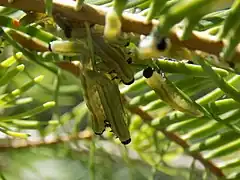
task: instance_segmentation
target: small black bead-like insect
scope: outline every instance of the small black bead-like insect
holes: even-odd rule
[[[129,144],[131,142],[131,138],[130,138],[125,141],[121,141],[122,144],[125,145]]]
[[[234,69],[235,65],[234,62],[228,62],[229,67]]]
[[[73,29],[69,26],[67,25],[66,24],[64,28],[63,31],[64,29],[64,34],[66,38],[71,38],[72,30]]]
[[[111,129],[111,123],[110,125],[109,121],[105,120],[104,119],[105,127],[110,127]]]
[[[147,67],[147,68],[143,70],[143,76],[146,78],[150,78],[153,74],[154,70],[150,67]]]
[[[122,83],[126,85],[132,85],[130,84],[134,83],[135,79],[133,78],[132,80],[128,82],[123,82],[125,81],[121,80]]]
[[[95,134],[100,136],[101,135],[104,133],[105,129],[100,133],[94,132]]]
[[[129,64],[133,64],[131,63],[133,62],[131,57],[130,56],[127,60],[128,65]]]
[[[125,43],[127,44],[123,45],[126,47],[130,45],[130,42],[129,41]]]
[[[167,48],[167,45],[166,38],[161,38],[161,39],[157,44],[156,46],[158,50],[163,51]]]

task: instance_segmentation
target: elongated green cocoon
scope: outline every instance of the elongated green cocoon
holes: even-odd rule
[[[103,64],[111,70],[109,71],[114,71],[121,80],[122,80],[124,84],[128,85],[134,82],[134,73],[130,66],[127,62],[126,57],[124,53],[120,48],[116,47],[114,47],[105,42],[103,38],[101,37],[93,37],[94,45],[94,49],[97,55],[101,56],[101,60],[105,63]]]
[[[106,119],[109,123],[108,125],[110,126],[114,134],[119,138],[121,142],[125,145],[131,142],[130,134],[126,122],[126,115],[121,99],[120,92],[118,88],[118,85],[106,77],[102,74],[92,71],[89,70],[85,73],[87,73],[89,77],[91,77],[97,85],[97,89],[99,93],[101,101],[106,117]]]
[[[97,89],[98,88],[91,78],[83,71],[85,71],[81,65],[81,71],[79,77],[80,77],[83,90],[84,99],[89,110],[91,115],[92,122],[92,126],[93,130],[96,135],[101,135],[105,130],[105,123],[106,117],[101,101],[100,96]]]
[[[149,69],[145,69],[143,73],[146,78],[146,80],[147,84],[151,87],[162,100],[171,106],[175,109],[185,113],[191,114],[191,115],[199,117],[203,116],[203,114],[199,109],[199,105],[193,101],[187,96],[179,89],[175,86],[165,77],[153,70],[148,68]]]
[[[204,96],[200,98],[196,101],[198,104],[202,105],[210,103],[208,107],[206,108],[209,109],[210,107],[210,111],[215,113],[217,114],[226,112],[233,109],[238,109],[239,106],[237,102],[232,99],[230,101],[226,99],[225,100],[217,101],[216,100],[223,96],[224,94],[225,93],[218,88],[216,89]],[[165,128],[169,125],[180,121],[185,121],[190,119],[191,118],[192,120],[192,117],[189,117],[189,115],[178,111],[174,111],[174,112],[168,114],[162,118],[156,118],[156,119],[152,121],[152,125],[156,128],[162,129],[160,128]],[[239,84],[240,78],[238,75],[234,75],[230,80],[226,81],[233,86],[238,86]],[[225,102],[227,101],[229,102],[229,106],[224,103],[222,103],[226,105],[220,106],[221,102]],[[217,102],[215,103],[217,104],[211,102],[215,101]]]
[[[56,53],[57,53],[68,56],[74,56],[82,54],[84,54],[89,51],[87,51],[87,44],[86,46],[85,42],[79,41],[64,41],[56,40],[58,41],[53,41],[49,43],[49,51]]]
[[[17,61],[21,59],[23,54],[22,52],[20,52],[16,53],[16,54],[12,56],[0,63],[1,68],[2,67],[6,67],[4,68],[9,67]]]
[[[127,3],[127,0],[114,0],[113,9],[109,10],[106,16],[105,20],[104,37],[108,39],[109,40],[115,40],[120,35],[121,31],[121,19],[122,13]]]
[[[109,40],[114,40],[120,35],[121,29],[121,22],[120,18],[117,14],[116,11],[112,10],[111,10],[107,13],[106,17],[105,21],[106,21],[104,32],[104,37]]]

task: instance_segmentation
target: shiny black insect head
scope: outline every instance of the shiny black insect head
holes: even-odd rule
[[[71,38],[72,30],[73,29],[69,26],[65,26],[64,29],[64,34],[66,38]]]
[[[194,62],[190,60],[188,60],[187,63],[190,64],[194,64]]]
[[[100,136],[101,135],[104,133],[105,129],[100,133],[96,132],[94,132],[95,134]]]
[[[121,141],[122,144],[125,145],[129,144],[131,142],[131,138],[128,139],[124,141]]]
[[[48,47],[48,49],[51,53],[52,51],[51,42],[50,44],[49,42]]]
[[[134,83],[135,79],[134,78],[130,81],[128,82],[124,82],[122,79],[122,83],[126,85],[132,85],[130,84]]]
[[[110,125],[109,121],[105,120],[104,119],[105,127],[110,127],[111,129],[111,123]]]
[[[130,45],[130,42],[129,41],[125,43],[127,44],[123,45],[126,47]]]
[[[234,62],[228,62],[229,66],[229,67],[234,69],[235,65]]]
[[[127,59],[127,63],[130,64],[133,62],[132,58],[131,57]]]
[[[146,78],[150,78],[152,75],[154,70],[150,67],[149,67],[143,70],[143,76]]]
[[[167,47],[167,45],[166,38],[161,38],[159,42],[158,42],[156,46],[159,51],[164,51]]]

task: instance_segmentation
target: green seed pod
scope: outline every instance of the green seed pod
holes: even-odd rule
[[[124,84],[128,85],[133,83],[134,81],[134,73],[130,66],[127,62],[126,57],[124,54],[124,52],[120,49],[116,47],[111,46],[110,44],[106,43],[102,37],[95,37],[93,38],[94,44],[93,42],[94,46],[95,53],[101,57],[103,57],[101,59],[111,72],[113,70],[122,81]]]
[[[109,40],[114,40],[120,35],[121,29],[121,19],[122,13],[127,3],[127,0],[114,0],[113,9],[109,10],[107,14],[105,20],[104,36]]]
[[[203,114],[199,109],[199,105],[192,100],[187,96],[170,81],[159,73],[155,71],[151,68],[149,67],[143,71],[143,75],[146,79],[147,84],[159,95],[162,100],[171,106],[175,109],[185,113],[191,114],[191,115],[199,117],[203,116]]]
[[[114,40],[120,35],[121,29],[121,21],[119,17],[115,11],[114,10],[111,10],[107,13],[106,17],[105,21],[106,21],[104,32],[104,37],[109,40]]]
[[[95,84],[93,80],[89,77],[87,73],[86,74],[84,70],[80,65],[81,69],[79,76],[81,81],[84,95],[84,99],[89,110],[91,115],[92,122],[92,126],[93,130],[96,135],[101,135],[105,130],[105,124],[104,122],[106,119],[105,113],[102,106],[100,96],[97,89],[97,84]]]
[[[97,86],[97,88],[106,117],[107,126],[110,126],[114,134],[119,138],[121,142],[125,145],[131,142],[130,134],[126,122],[126,114],[123,107],[121,99],[120,92],[118,88],[118,85],[106,77],[102,74],[91,70],[87,70],[86,72],[87,76],[91,78]]]
[[[63,40],[65,41],[57,40],[49,43],[49,51],[56,53],[57,53],[68,56],[75,56],[81,54],[86,54],[87,50],[87,45],[82,41],[71,41]]]

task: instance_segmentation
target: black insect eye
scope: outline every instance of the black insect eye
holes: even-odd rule
[[[100,136],[101,135],[104,133],[105,129],[100,133],[96,132],[94,132],[95,134]]]
[[[132,58],[131,57],[127,59],[127,63],[130,64],[132,63]]]
[[[122,144],[125,145],[129,144],[131,142],[131,138],[128,139],[124,141],[121,141]]]
[[[151,77],[153,73],[153,69],[150,67],[149,67],[143,70],[143,76],[146,78],[150,78]]]
[[[126,47],[130,45],[130,44],[129,40],[124,46]]]
[[[48,47],[48,49],[51,53],[52,51],[51,42],[50,44],[49,42]]]
[[[187,63],[190,64],[194,64],[194,62],[190,60],[188,60]]]
[[[167,45],[166,38],[162,38],[157,44],[157,49],[161,51],[164,51],[167,47]]]
[[[111,123],[110,125],[109,121],[105,120],[104,119],[105,127],[110,127],[111,129]]]
[[[68,26],[67,25],[64,29],[64,34],[66,38],[71,38],[72,28]]]
[[[132,85],[130,84],[134,83],[135,79],[134,81],[134,77],[131,81],[127,82],[124,82],[122,79],[123,84],[128,85]]]
[[[234,69],[235,65],[233,62],[228,62],[229,66],[229,67]]]

